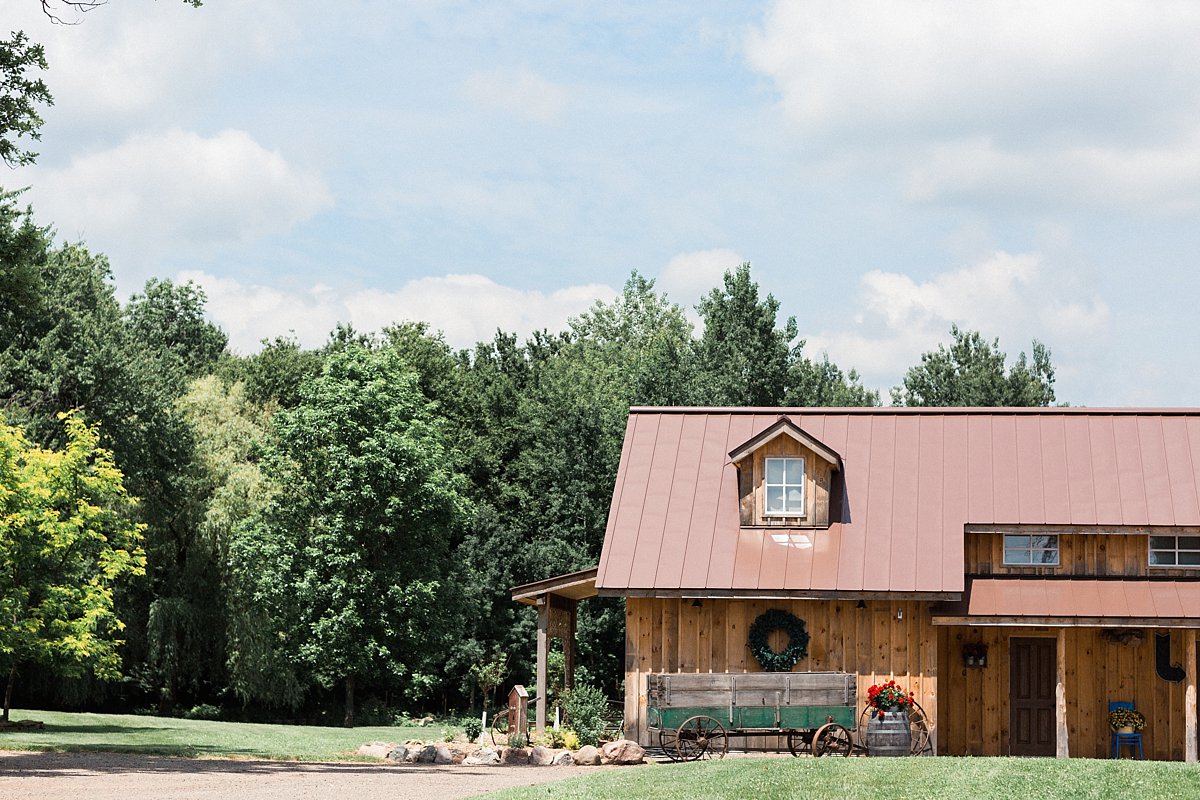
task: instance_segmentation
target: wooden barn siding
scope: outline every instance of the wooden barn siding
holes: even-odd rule
[[[1059,533],[1060,565],[1056,567],[1008,566],[1003,565],[1003,533],[967,533],[965,540],[966,573],[971,575],[1039,575],[1106,576],[1155,576],[1162,577],[1197,576],[1197,570],[1158,568],[1148,569],[1148,537],[1146,533]],[[1013,533],[1024,533],[1019,529],[1014,529]]]
[[[797,664],[794,671],[845,671],[858,674],[858,709],[865,704],[869,685],[893,677],[913,693],[930,716],[937,715],[936,632],[930,621],[927,603],[911,601],[867,601],[866,609],[856,609],[856,601],[776,600],[704,600],[698,609],[687,599],[627,598],[626,692],[625,711],[627,735],[649,745],[646,730],[646,675],[662,672],[761,672],[761,667],[747,648],[748,629],[758,615],[770,608],[783,608],[805,621],[810,637],[808,656]],[[730,746],[779,749],[787,746],[780,738],[733,740]],[[784,642],[772,640],[772,645],[780,650]],[[903,620],[896,620],[897,611],[903,611]],[[774,637],[785,638],[780,631]]]
[[[1107,758],[1109,743],[1107,702],[1120,700],[1133,701],[1149,720],[1142,739],[1146,758],[1183,761],[1185,745],[1185,682],[1170,683],[1156,676],[1154,630],[1145,629],[1146,637],[1137,647],[1105,642],[1096,628],[1065,628],[1065,683],[1070,756]],[[1009,719],[1009,674],[1008,641],[1010,637],[1057,637],[1058,628],[942,627],[938,629],[938,675],[941,680],[941,705],[939,713],[939,753],[951,755],[1008,755]],[[979,640],[989,645],[987,668],[966,668],[962,662],[962,644]],[[1172,663],[1185,664],[1187,649],[1196,632],[1178,629],[1157,631],[1171,634]]]
[[[769,526],[793,528],[828,527],[832,469],[831,465],[813,451],[786,435],[781,435],[740,462],[739,499],[742,525]],[[805,517],[767,517],[762,512],[765,507],[765,458],[781,456],[797,456],[805,458]]]

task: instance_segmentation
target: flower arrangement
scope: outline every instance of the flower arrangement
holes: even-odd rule
[[[907,709],[913,702],[913,696],[898,686],[893,679],[883,684],[870,686],[868,690],[868,704],[878,715],[879,719],[884,719],[884,713],[894,708]]]
[[[1140,731],[1144,729],[1146,724],[1145,716],[1140,712],[1134,709],[1124,708],[1118,708],[1109,712],[1109,725],[1115,732],[1126,727],[1131,728],[1135,731]]]

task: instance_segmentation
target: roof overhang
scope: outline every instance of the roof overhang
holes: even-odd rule
[[[1200,629],[1200,579],[1170,578],[1166,579],[1090,578],[970,578],[963,599],[934,606],[931,610],[933,625],[1016,626],[1186,627]]]
[[[781,416],[779,420],[729,453],[730,461],[738,462],[775,438],[786,435],[813,451],[820,457],[833,465],[834,469],[841,469],[841,459],[838,453],[814,437],[804,431],[786,417]]]
[[[700,600],[708,599],[755,600],[885,600],[939,601],[948,602],[959,600],[962,595],[952,592],[907,592],[824,590],[802,589],[793,590],[747,589],[713,589],[707,588],[675,589],[600,588],[596,593],[603,597],[621,597]]]
[[[577,601],[597,596],[596,583],[598,566],[589,569],[566,574],[511,588],[512,600],[530,605],[537,605],[539,598],[551,594]]]

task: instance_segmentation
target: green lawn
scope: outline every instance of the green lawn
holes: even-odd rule
[[[656,800],[797,800],[1159,800],[1194,800],[1200,797],[1200,767],[1175,763],[1119,761],[989,758],[842,759],[734,758],[718,761],[636,767],[581,774],[566,781],[484,795],[491,800],[591,800],[649,798]]]
[[[313,760],[362,760],[351,754],[362,743],[374,740],[402,742],[408,739],[441,740],[444,728],[436,723],[427,727],[377,727],[341,728],[204,721],[145,716],[13,710],[11,720],[34,719],[46,723],[42,731],[0,731],[0,749],[19,750],[90,751],[138,753],[194,757],[199,756]]]

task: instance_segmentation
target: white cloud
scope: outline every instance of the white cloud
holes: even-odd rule
[[[656,290],[667,293],[672,301],[690,308],[705,294],[712,289],[722,285],[724,273],[737,268],[744,260],[736,251],[724,248],[682,253],[672,257],[659,274],[655,282]]]
[[[464,92],[469,99],[480,106],[504,111],[519,117],[542,123],[554,122],[562,116],[569,104],[570,95],[566,87],[547,80],[526,67],[475,72],[468,77],[464,84]]]
[[[343,291],[319,284],[299,291],[246,283],[201,272],[185,271],[177,275],[180,281],[191,280],[203,287],[207,295],[209,316],[229,334],[232,348],[244,353],[257,350],[261,340],[291,330],[307,346],[321,345],[338,322],[348,322],[361,331],[373,331],[400,321],[426,321],[432,329],[442,331],[451,347],[464,348],[493,337],[497,328],[524,336],[545,327],[553,331],[565,329],[568,318],[582,313],[597,300],[612,301],[618,292],[603,284],[577,285],[547,293],[503,286],[482,275],[450,275],[412,280],[396,291],[362,290]]]
[[[1052,347],[1064,346],[1076,361],[1092,360],[1101,353],[1110,318],[1108,305],[1099,297],[1082,297],[1067,275],[1045,269],[1040,255],[998,252],[975,264],[918,282],[907,275],[876,270],[863,275],[852,327],[824,331],[807,339],[810,355],[825,351],[843,367],[855,367],[866,377],[866,384],[885,387],[897,384],[906,368],[918,362],[920,354],[947,340],[951,324],[980,331],[987,339],[998,337],[1004,350],[1010,354],[1029,349],[1030,338],[1038,338]]]
[[[207,138],[192,132],[172,130],[160,133],[135,135],[113,149],[76,156],[63,168],[38,168],[34,173],[34,187],[30,194],[43,217],[55,220],[58,229],[69,236],[82,232],[98,250],[127,253],[126,242],[143,253],[173,248],[191,248],[248,242],[266,235],[283,232],[332,205],[332,198],[320,177],[290,165],[279,152],[265,149],[244,131],[227,130]]]
[[[1137,2],[1018,2],[965,4],[949,0],[913,4],[876,1],[850,4],[827,2],[776,2],[744,43],[748,64],[774,81],[782,109],[813,153],[837,151],[882,182],[898,179],[910,200],[965,200],[1087,204],[1168,212],[1193,211],[1200,203],[1200,62],[1190,55],[1200,31],[1200,4],[1160,3],[1152,14]]]

